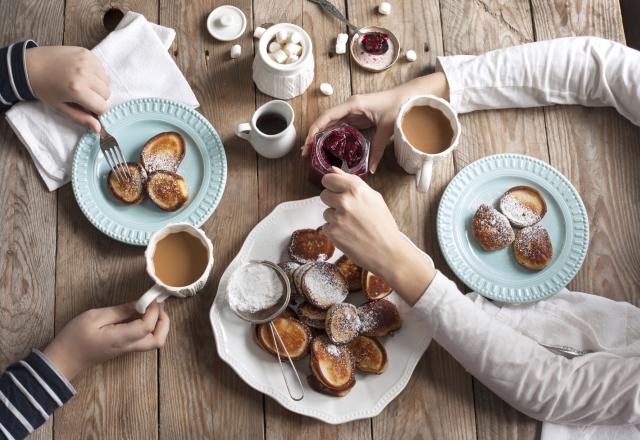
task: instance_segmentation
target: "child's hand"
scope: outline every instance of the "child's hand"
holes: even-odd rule
[[[69,46],[48,46],[31,48],[26,51],[26,64],[29,81],[36,97],[73,120],[96,132],[100,132],[100,123],[92,114],[99,115],[107,111],[107,100],[110,95],[109,80],[101,64],[92,52],[84,48]]]
[[[170,321],[164,310],[164,304],[152,303],[147,309],[144,315],[140,317],[135,309],[135,303],[129,303],[117,306],[88,310],[70,321],[55,338],[43,352],[63,375],[70,380],[83,370],[125,353],[136,351],[146,351],[162,347],[166,340],[169,331]]]
[[[348,100],[326,111],[314,121],[310,128],[302,150],[303,157],[308,154],[313,143],[315,134],[329,126],[342,122],[348,123],[359,129],[364,129],[376,126],[376,131],[371,143],[371,151],[369,165],[371,172],[375,172],[390,138],[394,131],[395,120],[400,108],[404,102],[413,96],[423,94],[432,94],[448,100],[448,84],[443,73],[438,72],[426,76],[417,78],[404,84],[382,92],[351,96]]]

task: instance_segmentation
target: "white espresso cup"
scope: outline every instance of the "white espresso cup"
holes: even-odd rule
[[[264,104],[256,110],[249,123],[242,123],[237,126],[235,132],[237,136],[250,142],[255,151],[262,156],[270,159],[279,158],[287,154],[295,144],[296,138],[296,130],[294,124],[294,110],[287,102],[279,100],[273,100]],[[260,117],[269,114],[276,114],[283,118],[286,122],[286,127],[278,133],[272,134],[265,133],[259,129],[257,124]]]
[[[411,98],[404,103],[400,109],[395,122],[394,137],[394,143],[395,153],[397,160],[400,165],[407,173],[416,175],[416,187],[419,192],[427,192],[430,185],[434,163],[451,155],[458,145],[461,131],[461,126],[456,112],[447,101],[438,97],[431,95],[419,95]],[[426,153],[413,147],[404,134],[402,128],[403,117],[408,110],[416,106],[428,106],[440,111],[450,122],[453,134],[450,144],[447,148],[440,152],[435,154]]]
[[[204,287],[214,264],[213,249],[212,243],[202,230],[195,227],[187,223],[176,223],[168,225],[157,231],[151,236],[145,252],[146,268],[149,275],[155,283],[147,292],[142,295],[136,303],[136,309],[139,313],[143,314],[151,303],[155,302],[162,302],[170,296],[182,298],[193,296]],[[203,246],[207,251],[208,260],[204,271],[198,279],[189,285],[176,287],[165,284],[157,275],[155,269],[153,259],[158,242],[169,235],[178,232],[186,232],[199,239]]]

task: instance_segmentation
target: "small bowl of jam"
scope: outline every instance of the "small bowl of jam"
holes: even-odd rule
[[[309,177],[312,183],[320,184],[323,176],[331,171],[332,165],[347,172],[362,177],[367,174],[370,143],[359,130],[347,124],[339,124],[328,128],[316,134],[311,153]]]
[[[397,60],[399,56],[399,42],[393,33],[387,29],[378,27],[371,26],[362,28],[352,37],[351,42],[350,49],[352,57],[357,64],[364,69],[369,71],[378,72],[383,71],[391,67]]]

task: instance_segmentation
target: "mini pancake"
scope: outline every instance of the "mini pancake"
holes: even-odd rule
[[[339,303],[331,306],[326,313],[325,328],[327,335],[331,341],[336,344],[346,344],[352,341],[358,335],[360,327],[360,320],[356,306],[348,303]]]
[[[517,186],[510,189],[504,194],[500,200],[500,210],[509,220],[514,227],[524,227],[531,226],[539,222],[543,218],[547,211],[547,206],[543,197],[539,191],[529,186]]]
[[[277,351],[279,351],[281,357],[286,357],[285,347],[290,355],[292,360],[298,360],[304,358],[308,352],[311,339],[311,334],[310,330],[306,325],[295,318],[287,311],[272,321],[284,344],[284,349],[278,341],[277,345],[274,340],[268,323],[260,324],[254,326],[254,336],[257,343],[264,350],[272,355],[277,357]]]
[[[143,167],[135,163],[128,162],[126,165],[131,175],[130,179],[123,180],[119,181],[113,169],[110,171],[107,178],[107,185],[112,194],[120,201],[126,204],[135,204],[139,203],[144,199],[145,191],[145,187],[147,179],[147,174]],[[120,171],[124,172],[124,168]]]
[[[402,324],[402,319],[395,304],[385,299],[374,301],[366,303],[357,308],[361,323],[360,332],[362,335],[376,337],[384,336],[399,329]]]
[[[335,250],[335,247],[322,231],[321,228],[316,229],[301,229],[293,232],[288,249],[288,252],[291,259],[301,264],[317,261],[325,261],[331,258]]]
[[[386,370],[388,363],[387,353],[382,343],[376,338],[359,335],[352,341],[348,345],[355,359],[357,371],[370,374],[381,374]]]
[[[169,132],[164,132],[157,135],[148,140],[143,147],[141,154],[141,165],[150,173],[157,171],[163,171],[176,172],[185,155],[186,149],[185,143],[183,138],[178,132],[173,131]]]
[[[553,251],[550,237],[547,230],[539,225],[536,225],[524,228],[517,232],[513,246],[515,258],[519,264],[532,270],[541,270],[548,266],[553,257]]]
[[[358,265],[345,255],[344,255],[337,260],[336,265],[340,271],[343,275],[347,282],[349,291],[351,292],[358,291],[362,289],[362,269]]]
[[[291,291],[291,302],[295,302],[297,300],[302,298],[301,294],[299,293],[297,288],[294,282],[293,275],[294,271],[301,265],[295,262],[288,261],[286,262],[281,262],[277,264],[283,271],[287,276],[290,285]]]
[[[188,200],[188,188],[186,182],[182,176],[168,171],[157,171],[150,174],[146,186],[148,196],[159,208],[168,211],[175,211],[181,208]]]
[[[321,309],[325,310],[334,304],[343,302],[348,294],[347,283],[343,276],[335,265],[325,262],[316,262],[311,265],[302,276],[300,284],[302,293],[308,302]]]
[[[322,335],[314,338],[311,344],[311,358],[310,365],[313,375],[327,388],[335,392],[343,391],[352,388],[355,382],[355,364],[353,356],[350,350],[345,346],[336,345],[330,342],[327,336]]]
[[[515,235],[510,223],[507,217],[495,209],[485,204],[481,204],[478,208],[471,221],[471,227],[473,235],[484,250],[489,251],[505,248],[513,242]]]
[[[312,328],[323,330],[325,329],[325,322],[327,311],[318,308],[307,302],[305,302],[298,307],[297,312],[298,319]]]

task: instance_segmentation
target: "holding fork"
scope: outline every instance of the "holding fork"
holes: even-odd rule
[[[117,141],[114,137],[105,130],[103,125],[101,123],[100,138],[100,148],[107,162],[117,179],[119,183],[130,180],[132,177],[131,173]]]

